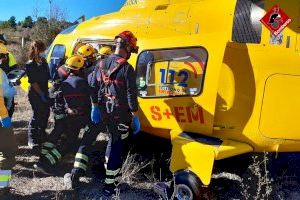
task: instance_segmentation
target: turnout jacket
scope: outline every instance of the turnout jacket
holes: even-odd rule
[[[74,115],[88,115],[90,114],[91,104],[90,96],[92,95],[92,91],[85,78],[75,75],[71,74],[68,78],[61,83],[59,87],[61,91],[61,94],[57,97],[59,98],[63,98],[63,100],[59,100],[57,101],[62,102],[66,103],[64,105],[67,112],[67,114]]]
[[[111,95],[117,99],[119,106],[130,112],[136,112],[138,109],[137,93],[136,78],[136,74],[134,68],[125,60],[121,56],[116,54],[112,54],[111,56],[106,59],[100,61],[97,68],[90,74],[89,78],[89,85],[93,88],[94,92],[93,101],[94,103],[98,102],[100,105],[105,103],[106,99],[105,97],[107,94],[106,87],[110,90]],[[103,79],[104,73],[108,72],[112,72],[109,77],[110,84],[107,86]],[[118,69],[114,68],[119,64]]]

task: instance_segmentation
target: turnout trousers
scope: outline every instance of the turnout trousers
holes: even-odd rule
[[[89,157],[91,153],[91,147],[94,141],[95,142],[97,137],[100,132],[109,132],[109,138],[108,145],[106,149],[106,164],[105,162],[106,173],[105,184],[114,184],[117,177],[120,173],[122,165],[123,159],[123,155],[127,154],[127,142],[129,134],[129,128],[130,122],[127,121],[130,117],[120,121],[120,117],[112,115],[108,115],[104,122],[90,126],[86,134],[85,132],[84,137],[76,155],[73,169],[71,174],[79,174],[79,176],[84,175],[88,167]]]
[[[34,93],[35,92],[30,91],[28,97],[29,97],[29,101],[31,105],[33,112],[33,114],[29,124],[28,135],[28,143],[39,146],[43,142],[43,138],[47,135],[45,131],[47,127],[49,115],[50,115],[50,109],[49,105],[43,102],[42,101],[38,94]]]
[[[17,148],[16,139],[12,129],[11,128],[9,129],[0,127],[0,189],[6,188],[9,187],[12,171],[11,171],[15,164],[15,156],[17,152]]]
[[[85,115],[81,116],[67,116],[63,118],[55,118],[55,124],[54,128],[51,133],[46,140],[42,145],[41,153],[40,158],[40,162],[44,164],[49,167],[56,165],[66,153],[70,151],[74,146],[77,142],[79,134],[81,129],[86,127],[90,122],[89,116]]]

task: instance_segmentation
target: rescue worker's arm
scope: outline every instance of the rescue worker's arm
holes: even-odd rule
[[[133,114],[138,111],[137,91],[136,80],[136,74],[132,66],[128,66],[128,67],[125,73],[125,79],[126,83],[127,93],[128,104],[130,109]]]
[[[89,92],[90,90],[90,95],[93,107],[94,106],[98,106],[98,93],[99,87],[97,83],[97,79],[96,77],[97,73],[97,69],[96,66],[92,73],[91,72],[88,76],[88,83],[90,87]]]
[[[9,81],[6,74],[4,73],[2,73],[2,79],[3,95],[4,97],[9,99],[14,97],[15,96],[17,92],[15,88],[15,87],[12,86]]]
[[[31,85],[36,92],[41,96],[42,95],[44,95],[38,83],[34,82],[36,83],[31,83]]]
[[[4,96],[4,88],[3,86],[5,81],[3,79],[4,76],[2,75],[6,74],[0,69],[0,88],[1,86],[0,91],[0,118],[1,122],[3,118],[4,119],[8,117],[8,112],[5,105]]]
[[[0,98],[0,119],[4,119],[4,118],[8,117],[8,112],[5,106],[4,99],[1,95]]]

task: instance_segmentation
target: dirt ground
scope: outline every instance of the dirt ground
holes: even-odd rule
[[[205,199],[291,199],[300,199],[300,156],[298,153],[290,154],[279,154],[277,160],[274,154],[261,153],[263,154],[249,154],[222,161],[217,161],[214,168],[213,178],[209,188],[203,188],[203,192]],[[105,146],[105,135],[101,135],[96,146],[95,158],[96,164],[86,177],[81,179],[82,183],[82,187],[76,191],[65,190],[63,184],[63,177],[65,173],[70,172],[75,154],[70,153],[63,160],[54,170],[53,176],[48,176],[38,173],[33,170],[33,164],[37,161],[38,157],[33,155],[27,146],[27,128],[29,119],[31,115],[31,110],[25,93],[20,91],[17,101],[17,106],[13,121],[14,131],[17,137],[19,147],[18,154],[16,158],[17,163],[13,170],[12,189],[11,194],[4,199],[11,200],[71,200],[75,199],[86,200],[99,200],[104,199],[101,195],[101,190],[103,186],[103,174],[97,164],[100,166],[103,159],[103,153]],[[126,160],[123,169],[123,174],[120,178],[121,183],[118,187],[118,193],[112,199],[133,200],[155,200],[161,198],[153,192],[153,186],[156,182],[172,180],[172,174],[168,169],[171,147],[170,142],[147,136],[141,135],[134,139],[132,144],[130,153]],[[46,131],[50,132],[53,125],[52,118],[50,117],[49,129]]]
[[[22,200],[65,199],[102,199],[101,194],[101,190],[103,186],[103,174],[97,174],[89,172],[86,177],[81,179],[83,183],[83,187],[76,191],[69,191],[64,189],[63,178],[64,174],[71,171],[74,157],[74,152],[67,155],[55,169],[53,176],[47,176],[37,172],[33,169],[33,165],[38,159],[38,157],[33,155],[27,145],[27,130],[28,122],[31,116],[31,110],[25,93],[19,90],[19,95],[16,100],[17,104],[13,120],[14,131],[17,138],[19,148],[17,157],[16,158],[16,165],[13,170],[12,185],[11,195],[5,199],[13,200],[22,199]],[[117,196],[113,197],[113,199],[147,199],[151,200],[160,198],[152,191],[153,182],[144,177],[146,179],[141,178],[136,178],[139,174],[139,170],[143,168],[143,165],[134,163],[128,163],[139,167],[127,167],[123,177],[119,186]],[[104,141],[98,143],[98,152],[103,151],[106,143],[105,137],[101,137]],[[46,132],[50,132],[53,125],[52,117],[50,117],[49,129]],[[133,159],[136,155],[129,155],[130,162],[134,162]],[[138,179],[140,180],[137,183],[132,181]],[[99,155],[103,155],[100,152]]]

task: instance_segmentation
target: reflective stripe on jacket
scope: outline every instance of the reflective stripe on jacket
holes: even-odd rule
[[[17,65],[16,61],[12,53],[9,52],[8,56],[9,58],[9,67],[13,67],[13,66]]]

